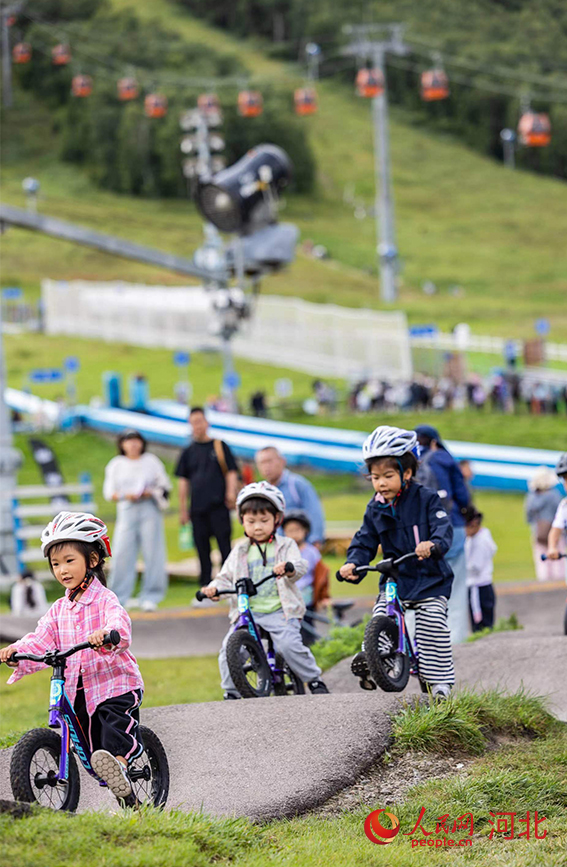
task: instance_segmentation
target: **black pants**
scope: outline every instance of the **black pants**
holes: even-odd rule
[[[477,588],[469,587],[469,613],[472,632],[476,632],[486,628],[492,628],[494,624],[495,603],[496,599],[493,585],[485,585]],[[482,616],[481,622],[474,623],[471,601],[471,594],[477,589],[479,596],[479,600]]]
[[[87,714],[83,685],[80,677],[74,705],[76,714],[93,752],[99,749],[105,749],[114,756],[121,756],[129,762],[141,754],[143,746],[139,738],[139,709],[142,699],[142,690],[138,689],[107,699],[98,705],[92,717]]]
[[[221,555],[222,563],[226,560],[231,550],[231,529],[230,514],[225,505],[221,504],[205,512],[195,512],[191,514],[194,541],[200,563],[200,585],[204,586],[210,583],[212,572],[210,539],[213,535],[217,542]]]

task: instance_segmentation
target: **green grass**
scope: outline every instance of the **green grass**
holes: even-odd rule
[[[487,736],[503,735],[512,736],[528,735],[540,737],[555,729],[558,725],[556,719],[547,711],[543,700],[520,689],[514,695],[505,695],[495,690],[488,690],[478,693],[461,689],[445,701],[432,704],[423,705],[412,702],[406,702],[403,710],[396,715],[393,722],[394,753],[400,754],[410,751],[432,752],[451,755],[455,751],[473,755],[481,755],[487,747]]]
[[[374,845],[364,835],[364,821],[371,808],[362,806],[329,818],[312,815],[255,826],[245,820],[219,819],[202,814],[144,810],[137,814],[128,811],[112,816],[94,813],[69,816],[37,810],[30,817],[16,820],[7,815],[0,816],[0,833],[5,867],[34,867],[48,859],[59,867],[91,867],[94,859],[103,867],[188,867],[203,867],[212,863],[234,867],[320,867],[331,862],[347,867],[416,867],[454,863],[455,854],[446,848],[424,851],[412,849],[409,835],[424,807],[423,828],[433,833],[437,817],[447,814],[449,829],[454,819],[470,811],[474,817],[472,846],[457,853],[463,862],[478,867],[559,867],[564,864],[567,841],[567,726],[550,721],[538,700],[521,694],[507,698],[487,693],[476,698],[476,711],[486,713],[486,728],[515,735],[530,728],[534,737],[517,737],[496,751],[492,750],[469,764],[465,774],[434,778],[409,790],[402,803],[376,803],[371,810],[386,806],[399,818],[402,831],[387,848]],[[517,833],[526,828],[519,822],[530,810],[532,839],[503,840],[501,833],[489,840],[491,812],[515,812]],[[533,811],[545,818],[538,832],[548,831],[545,840],[533,839]],[[460,709],[473,714],[472,697],[462,696]],[[433,719],[446,705],[430,711],[420,713]],[[461,741],[450,755],[461,756]],[[459,832],[448,837],[461,839]]]
[[[333,666],[343,659],[353,655],[359,651],[363,640],[368,617],[366,617],[362,623],[354,627],[335,627],[329,631],[329,635],[313,644],[310,649],[313,653],[319,666],[325,671]]]
[[[149,707],[221,700],[222,694],[219,683],[218,661],[216,656],[211,656],[158,659],[152,660],[144,659],[138,660],[145,686],[144,707]],[[47,725],[50,671],[46,669],[24,678],[12,685],[7,685],[6,681],[10,672],[7,667],[2,667],[0,681],[0,703],[2,710],[0,717],[0,749],[16,742],[23,732],[35,727]]]
[[[523,626],[519,622],[515,612],[507,618],[502,617],[498,619],[493,628],[489,628],[487,627],[472,634],[466,639],[469,642],[474,642],[495,632],[514,631],[523,629]]]
[[[567,339],[567,316],[562,301],[567,264],[565,243],[564,182],[522,172],[511,173],[495,162],[472,152],[447,136],[422,130],[412,115],[394,109],[391,120],[391,146],[399,247],[404,266],[400,303],[412,322],[435,321],[445,329],[460,321],[469,321],[474,331],[532,337],[534,320],[543,314],[552,316],[552,339]],[[354,98],[350,87],[324,81],[319,84],[320,112],[308,122],[311,141],[318,160],[318,193],[310,199],[290,196],[284,216],[298,224],[304,237],[327,245],[333,261],[321,264],[301,255],[291,270],[265,281],[265,291],[355,306],[380,306],[377,278],[367,273],[376,269],[374,220],[357,221],[342,200],[345,184],[355,184],[357,195],[372,201],[374,173],[369,103]],[[31,173],[42,181],[41,211],[183,254],[200,242],[200,221],[191,203],[172,201],[141,201],[96,190],[77,168],[55,162],[57,145],[46,109],[18,92],[16,106],[5,118],[4,201],[22,205],[21,179]],[[10,230],[3,241],[4,280],[36,291],[41,276],[139,280],[147,282],[184,282],[169,274],[18,230]],[[299,81],[298,69],[266,57],[257,43],[240,41],[191,18],[178,4],[164,0],[140,3],[133,0],[113,0],[114,6],[134,6],[141,17],[155,17],[190,40],[235,52],[253,73],[291,88]],[[423,280],[433,280],[440,290],[431,298],[420,291]],[[449,290],[454,283],[464,287],[464,295],[456,298]]]

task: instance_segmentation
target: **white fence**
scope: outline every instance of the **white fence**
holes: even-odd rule
[[[506,345],[513,345],[516,350],[517,357],[521,358],[523,351],[523,340],[509,340],[501,337],[489,335],[488,336],[469,334],[464,339],[457,334],[439,332],[432,335],[411,337],[411,346],[451,351],[460,351],[481,352],[503,356]],[[567,344],[545,342],[545,361],[567,362]]]
[[[316,304],[294,298],[260,295],[250,318],[231,342],[235,356],[305,371],[315,375],[347,378],[372,375],[394,380],[411,378],[411,353],[406,317],[402,312],[384,312]],[[80,281],[66,282],[42,280],[46,332],[53,334],[67,334],[144,346],[197,350],[207,346],[220,346],[218,337],[210,332],[216,321],[211,294],[200,287],[168,287]]]

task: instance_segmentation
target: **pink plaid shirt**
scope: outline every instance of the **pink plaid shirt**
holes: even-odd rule
[[[131,619],[113,592],[104,587],[96,577],[78,600],[70,602],[68,597],[69,591],[54,603],[49,610],[39,621],[35,631],[26,635],[12,645],[20,652],[42,654],[51,649],[65,650],[74,645],[85,641],[97,629],[118,630],[121,637],[119,645],[111,649],[104,648],[83,650],[68,658],[65,672],[67,693],[72,702],[75,698],[79,676],[82,675],[87,711],[92,716],[98,705],[106,699],[126,693],[134,689],[143,689],[143,681],[135,657],[128,649],[131,639]],[[20,661],[7,683],[14,683],[25,675],[46,667],[43,663]]]

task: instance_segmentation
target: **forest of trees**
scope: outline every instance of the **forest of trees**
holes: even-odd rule
[[[32,0],[26,7],[27,17],[18,22],[19,37],[33,46],[33,62],[13,68],[19,83],[36,94],[52,110],[53,124],[60,134],[62,159],[82,164],[95,182],[102,187],[120,192],[148,196],[187,196],[187,184],[181,170],[179,117],[182,111],[195,106],[198,95],[204,88],[185,84],[185,80],[240,76],[245,78],[247,71],[234,56],[215,52],[198,43],[191,44],[161,27],[158,21],[141,22],[132,11],[111,12],[103,0]],[[231,88],[223,88],[220,95],[223,106],[223,136],[226,141],[225,156],[229,165],[260,141],[268,141],[279,145],[287,151],[296,167],[292,188],[300,192],[311,192],[315,178],[315,162],[304,128],[294,114],[290,100],[275,88],[266,98],[266,107],[261,117],[248,119],[244,125],[236,112],[237,83]],[[168,97],[167,117],[154,120],[145,116],[143,98],[123,104],[117,97],[117,79],[134,73],[142,93],[158,91]],[[62,34],[72,46],[73,62],[58,68],[52,65],[51,48]],[[71,79],[76,73],[93,75],[93,92],[88,98],[78,99],[71,96]]]
[[[553,131],[551,146],[541,149],[519,149],[517,156],[518,165],[567,179],[567,4],[562,0],[391,0],[214,0],[175,0],[193,14],[240,36],[262,36],[275,56],[302,61],[305,42],[315,40],[322,48],[322,74],[335,74],[351,86],[355,67],[345,70],[345,57],[339,52],[346,39],[341,27],[348,24],[401,22],[405,27],[405,34],[413,53],[402,62],[392,57],[388,63],[388,78],[391,102],[411,110],[417,122],[456,135],[475,150],[502,159],[500,132],[504,127],[516,127],[521,110],[522,95],[530,93],[533,110],[549,112]],[[451,82],[451,96],[441,104],[423,104],[418,93],[419,71],[431,67],[435,50],[440,51]],[[504,93],[491,92],[493,87]]]

